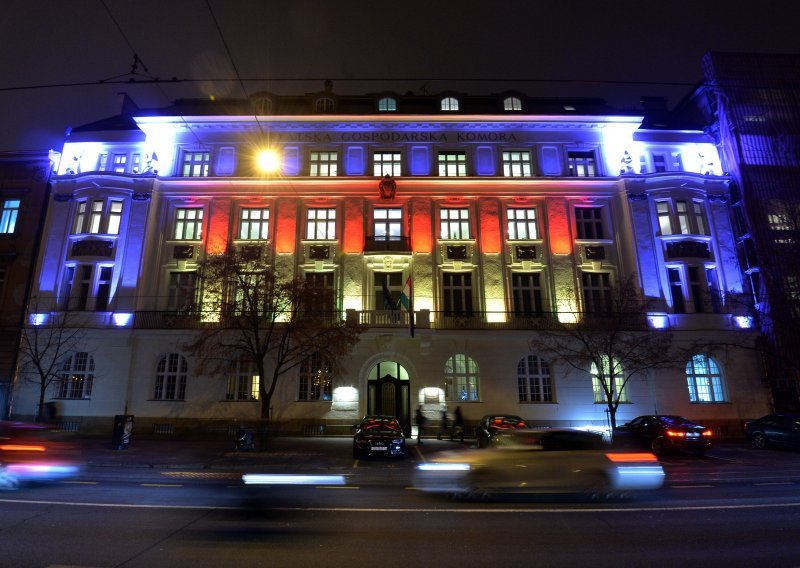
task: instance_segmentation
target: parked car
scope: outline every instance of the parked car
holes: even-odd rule
[[[76,476],[82,472],[84,467],[80,446],[75,443],[62,433],[54,431],[44,425],[2,420],[0,424],[0,489],[14,489],[25,483],[59,480]]]
[[[765,449],[771,446],[796,447],[800,449],[800,414],[794,413],[774,413],[745,424],[745,434],[753,443],[756,448]]]
[[[367,415],[354,427],[356,431],[353,442],[353,457],[357,458],[369,456],[388,456],[401,458],[405,456],[406,442],[402,427],[397,418],[393,416],[377,415]]]
[[[476,432],[476,436],[479,448],[485,448],[494,444],[498,434],[511,430],[522,429],[528,428],[526,422],[519,416],[507,414],[494,414],[484,416],[481,420]]]
[[[655,489],[663,485],[664,471],[654,455],[648,452],[615,452],[603,439],[601,434],[578,430],[554,428],[540,429],[509,430],[498,436],[494,447],[484,450],[466,450],[440,453],[428,462],[418,466],[415,475],[415,487],[421,491],[464,496],[503,493],[575,493],[607,496],[631,491]]]
[[[619,447],[627,447],[631,445],[637,445],[648,448],[652,453],[658,456],[671,451],[686,451],[701,457],[712,445],[712,431],[708,428],[690,421],[683,417],[671,415],[647,415],[635,418],[624,425],[615,429],[613,437],[615,445]]]

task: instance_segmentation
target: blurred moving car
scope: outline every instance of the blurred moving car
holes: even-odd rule
[[[383,415],[366,415],[359,424],[355,425],[356,431],[353,442],[353,457],[357,458],[369,456],[388,456],[401,458],[405,456],[406,442],[401,424],[396,417]]]
[[[0,426],[0,489],[13,489],[24,483],[51,481],[74,477],[82,472],[84,468],[80,446],[71,441],[65,434],[50,429],[46,425],[7,421],[1,421]]]
[[[654,455],[659,456],[671,451],[686,451],[700,457],[712,446],[712,431],[708,428],[690,421],[683,417],[671,415],[648,415],[637,417],[624,425],[616,428],[614,432],[614,446],[626,448],[632,445],[636,445],[648,448]]]
[[[485,448],[494,444],[497,436],[510,430],[521,429],[525,429],[529,427],[520,416],[505,414],[503,415],[497,414],[483,416],[476,431],[476,436],[479,448]]]
[[[755,447],[759,449],[765,449],[771,446],[792,447],[800,448],[800,414],[794,413],[774,413],[745,424],[745,432],[747,437],[752,440]]]
[[[509,431],[497,437],[495,446],[486,450],[469,450],[441,453],[430,462],[418,466],[415,475],[415,487],[421,491],[457,495],[480,495],[502,493],[580,493],[598,496],[607,496],[632,491],[656,489],[663,485],[664,471],[653,454],[645,452],[625,452],[613,451],[600,434],[578,430],[554,428]]]

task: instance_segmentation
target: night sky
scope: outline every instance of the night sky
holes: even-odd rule
[[[401,0],[393,3],[370,0],[68,0],[3,0],[0,34],[0,151],[60,148],[66,126],[79,126],[120,112],[118,92],[127,92],[139,106],[164,106],[179,97],[241,97],[263,89],[289,95],[322,90],[324,79],[332,79],[335,92],[342,94],[390,90],[434,93],[451,88],[477,95],[515,88],[531,96],[600,96],[619,107],[637,107],[640,95],[666,96],[672,105],[702,79],[701,56],[708,51],[800,53],[800,0],[550,0]],[[151,77],[189,79],[196,81],[156,85],[127,82]],[[22,87],[92,82],[90,86],[17,89]],[[131,76],[135,51],[141,60]],[[234,65],[240,78],[262,81],[238,83]],[[98,84],[102,81],[121,80],[126,84]]]

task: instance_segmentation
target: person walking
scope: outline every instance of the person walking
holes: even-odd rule
[[[416,423],[418,428],[418,436],[417,438],[418,444],[423,444],[422,437],[422,432],[427,421],[427,419],[424,415],[422,411],[422,405],[419,405],[416,411],[415,418]]]
[[[449,432],[450,439],[453,440],[453,431],[451,429],[446,406],[441,412],[441,416],[439,433],[437,435],[437,440],[441,440],[443,436],[446,436]]]
[[[460,406],[456,406],[454,413],[454,423],[453,428],[451,431],[451,440],[453,440],[456,435],[460,436],[460,440],[463,444],[464,440],[464,422],[463,417]]]

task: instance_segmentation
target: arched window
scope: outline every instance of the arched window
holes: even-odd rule
[[[252,102],[255,114],[260,115],[268,115],[273,113],[273,100],[269,97],[264,96],[255,98]]]
[[[607,403],[607,398],[605,386],[610,385],[611,367],[608,356],[602,356],[603,373],[601,378],[596,364],[592,362],[590,371],[592,379],[595,403]],[[629,402],[627,385],[625,385],[625,380],[624,371],[619,361],[613,360],[614,384],[610,387],[610,391],[614,400],[618,399],[621,403]]]
[[[503,107],[505,111],[522,111],[522,102],[520,98],[513,96],[504,99],[503,103]]]
[[[186,358],[177,353],[169,353],[161,358],[158,363],[154,393],[154,400],[185,400],[186,383],[188,368]]]
[[[329,97],[322,97],[317,99],[315,103],[315,108],[318,113],[325,113],[332,112],[335,108],[335,100]]]
[[[393,112],[397,110],[397,102],[395,98],[389,97],[382,97],[378,102],[378,108],[379,112]]]
[[[454,97],[446,97],[441,100],[441,110],[444,111],[450,111],[450,112],[459,110],[459,101]]]
[[[547,362],[536,355],[531,354],[519,361],[517,369],[517,373],[520,402],[553,402],[552,386],[549,365]]]
[[[89,399],[91,395],[94,373],[94,363],[93,358],[88,352],[76,352],[65,361],[59,374],[58,391],[58,398],[79,399]]]
[[[690,399],[694,403],[713,403],[726,401],[726,394],[719,366],[714,359],[704,354],[695,354],[687,364],[685,370]]]
[[[445,390],[446,400],[451,401],[460,401],[475,402],[479,401],[479,378],[478,367],[475,361],[470,357],[464,354],[456,354],[448,359],[445,366]]]
[[[328,360],[323,357],[320,353],[317,353],[307,358],[301,363],[299,371],[298,392],[298,399],[302,401],[330,401],[332,397],[332,366]]]

